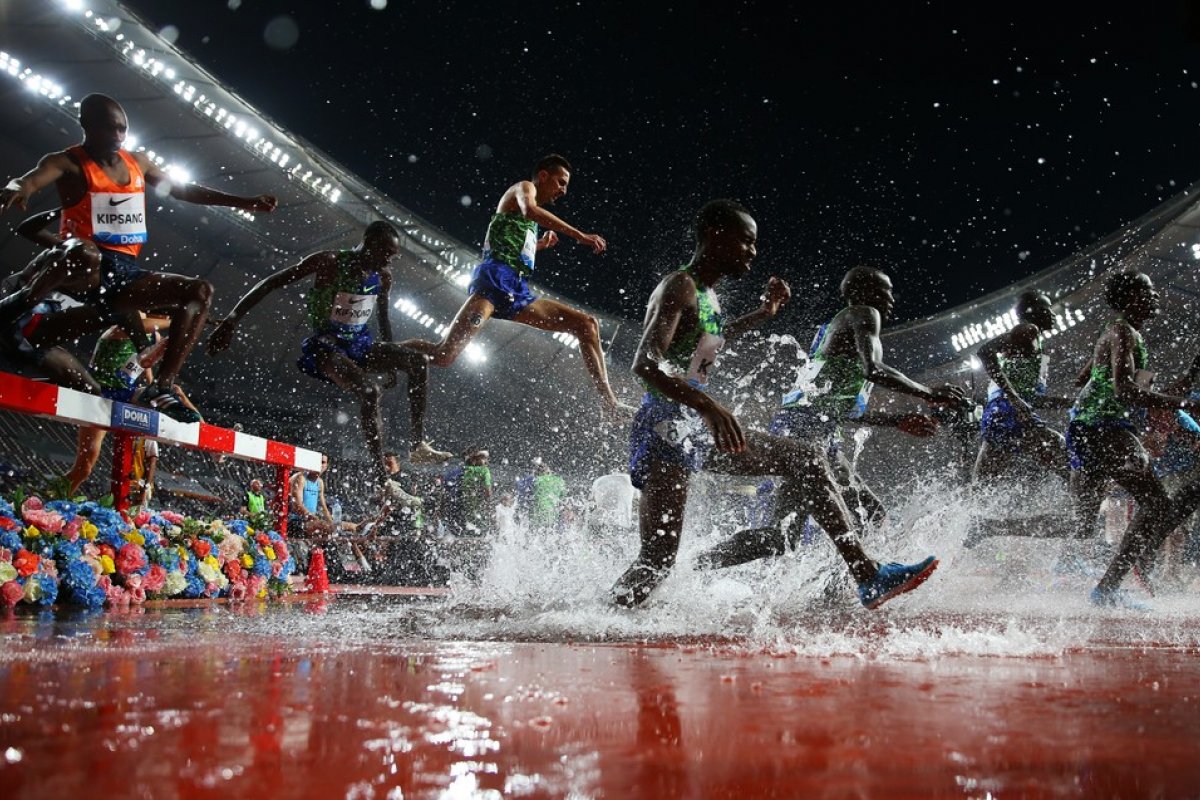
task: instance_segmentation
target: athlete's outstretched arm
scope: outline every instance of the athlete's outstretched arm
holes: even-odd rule
[[[882,344],[880,339],[881,317],[878,310],[868,306],[853,306],[847,310],[857,350],[866,378],[879,386],[933,403],[961,404],[966,402],[964,393],[959,387],[949,386],[932,389],[912,380],[898,370],[889,366],[883,361]]]
[[[768,281],[766,289],[761,297],[762,303],[759,308],[732,321],[725,326],[724,335],[727,340],[735,339],[750,330],[759,326],[776,315],[779,309],[790,300],[791,292],[789,285],[781,279],[775,276],[771,276]]]
[[[11,180],[0,192],[0,213],[14,206],[23,210],[26,209],[28,199],[43,188],[53,183],[63,176],[71,163],[67,155],[61,151],[44,155],[35,168],[18,178]]]
[[[151,186],[165,185],[169,187],[169,193],[173,198],[186,202],[200,205],[233,207],[245,210],[269,213],[277,207],[277,199],[270,195],[260,195],[252,197],[233,195],[194,183],[181,183],[174,180],[141,153],[134,153],[133,156],[142,170],[147,184]]]
[[[330,251],[321,251],[309,255],[296,264],[266,277],[241,298],[226,318],[219,323],[211,335],[207,345],[207,351],[210,355],[224,351],[232,342],[236,327],[241,318],[269,294],[274,291],[315,273],[324,267],[332,267],[336,265],[335,255]]]
[[[536,186],[530,181],[523,181],[518,184],[515,199],[523,216],[543,227],[574,239],[579,242],[592,248],[596,254],[604,252],[607,247],[606,239],[597,234],[589,234],[581,231],[539,205],[536,198]]]

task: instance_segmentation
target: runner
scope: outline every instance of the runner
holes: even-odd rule
[[[245,295],[213,332],[207,345],[210,356],[228,349],[241,319],[271,292],[312,276],[314,281],[306,301],[313,334],[303,341],[298,366],[304,373],[352,392],[360,399],[362,429],[375,469],[374,480],[386,492],[382,500],[405,506],[408,496],[390,476],[385,457],[381,401],[384,388],[373,375],[403,371],[407,374],[411,427],[410,460],[417,464],[447,461],[452,454],[435,450],[423,437],[428,385],[428,358],[411,346],[413,341],[393,342],[389,316],[391,283],[390,260],[400,252],[400,236],[394,227],[384,220],[368,224],[360,243],[352,249],[319,251],[303,258],[300,262],[264,278]],[[377,310],[380,342],[369,325]]]
[[[781,475],[777,517],[806,508],[828,533],[857,583],[860,602],[873,609],[892,597],[916,587],[936,569],[937,561],[932,555],[915,565],[878,564],[863,553],[856,526],[832,476],[822,446],[754,432],[744,433],[736,417],[705,392],[719,351],[725,342],[774,316],[791,295],[785,282],[771,277],[758,310],[725,324],[713,287],[724,279],[748,275],[756,253],[757,225],[744,206],[729,200],[713,200],[700,209],[695,223],[696,248],[690,263],[663,278],[650,299],[633,369],[647,390],[631,430],[631,479],[644,492],[639,510],[641,545],[639,556],[612,588],[612,602],[625,607],[639,606],[666,577],[675,561],[682,531],[690,473],[702,468],[731,475]]]
[[[972,474],[972,482],[983,489],[994,488],[1007,478],[1020,481],[1010,490],[1014,495],[1031,480],[1039,481],[1049,474],[1066,480],[1070,471],[1063,434],[1047,426],[1034,409],[1041,408],[1070,408],[1071,400],[1047,396],[1049,357],[1043,350],[1043,335],[1053,329],[1054,319],[1051,300],[1044,292],[1030,290],[1021,294],[1014,309],[1018,322],[1012,329],[984,344],[978,351],[978,356],[991,380],[980,426],[981,441]],[[1064,531],[1060,514],[1045,513],[976,521],[963,543],[969,549],[988,537],[1001,536],[1045,537],[1062,535]]]
[[[544,208],[566,195],[572,167],[563,156],[551,154],[538,161],[534,168],[532,180],[519,181],[508,188],[501,198],[489,225],[484,244],[483,262],[476,267],[468,289],[469,295],[440,343],[421,342],[422,351],[431,356],[436,367],[452,365],[464,348],[492,316],[552,332],[564,332],[578,339],[584,364],[607,412],[621,414],[621,407],[609,384],[598,321],[590,315],[552,299],[533,296],[526,281],[534,270],[536,252],[557,245],[561,233],[591,248],[596,255],[608,249],[605,239],[598,234],[582,232]],[[539,227],[548,229],[539,237]]]
[[[12,321],[33,309],[53,291],[61,291],[98,313],[87,320],[93,331],[117,322],[135,333],[137,312],[164,311],[171,319],[169,342],[155,381],[141,394],[140,401],[181,422],[199,422],[200,416],[183,402],[174,386],[178,373],[200,334],[211,303],[212,285],[201,279],[144,270],[137,265],[137,257],[147,238],[145,187],[158,187],[177,200],[202,205],[225,206],[266,213],[277,207],[274,196],[245,197],[232,195],[195,184],[175,182],[144,154],[123,150],[129,120],[121,106],[110,97],[93,93],[81,99],[79,121],[85,135],[81,144],[45,155],[34,169],[0,189],[0,212],[15,206],[24,210],[30,197],[54,183],[63,209],[60,235],[64,248],[77,248],[80,239],[97,249],[81,259],[49,258],[16,292],[0,302],[0,330],[9,328]],[[148,340],[137,335],[134,343],[141,349],[148,345]],[[40,343],[26,340],[35,349]]]
[[[914,436],[931,437],[939,427],[931,416],[917,413],[892,414],[868,411],[868,402],[874,385],[936,405],[965,405],[964,392],[957,386],[925,387],[884,362],[880,335],[882,321],[890,317],[895,304],[891,279],[880,270],[861,266],[847,271],[839,289],[847,305],[818,330],[808,358],[795,387],[783,397],[782,406],[771,422],[770,434],[793,439],[825,454],[840,488],[844,504],[868,526],[880,525],[886,508],[848,460],[843,443],[843,425],[848,423],[893,427]],[[744,530],[701,555],[697,565],[707,568],[722,568],[780,554],[794,548],[804,533],[807,513],[791,525]]]
[[[1035,407],[1070,407],[1070,400],[1047,397],[1048,356],[1043,351],[1042,338],[1054,325],[1052,303],[1045,293],[1028,290],[1019,296],[1015,312],[1019,323],[1009,331],[984,344],[977,353],[991,380],[981,427],[981,442],[973,477],[976,483],[989,483],[1031,462],[1037,463],[1039,473],[1052,472],[1066,477],[1067,463],[1064,436],[1047,427],[1035,411]]]
[[[134,402],[141,387],[153,379],[152,367],[163,355],[168,339],[160,338],[144,351],[139,353],[129,335],[119,326],[114,325],[104,332],[97,341],[89,367],[93,379],[99,386],[103,397],[125,403]],[[75,495],[91,474],[99,458],[103,441],[107,433],[106,429],[81,425],[78,430],[75,462],[67,475],[71,496]],[[143,318],[143,331],[152,337],[170,324],[169,318],[164,316]],[[193,408],[185,394],[180,390],[181,401]]]
[[[1154,391],[1149,386],[1154,374],[1147,372],[1148,353],[1140,328],[1159,312],[1159,294],[1146,274],[1127,270],[1113,274],[1106,283],[1105,300],[1118,316],[1105,326],[1095,345],[1089,379],[1072,407],[1066,440],[1071,469],[1071,490],[1076,502],[1076,536],[1067,542],[1059,562],[1080,565],[1078,570],[1086,574],[1088,557],[1096,558],[1094,523],[1109,481],[1115,481],[1132,494],[1138,507],[1116,553],[1089,598],[1094,605],[1141,607],[1118,589],[1126,573],[1156,552],[1164,539],[1181,521],[1151,465],[1138,433],[1144,426],[1144,409],[1157,408],[1183,410],[1194,416],[1200,408],[1200,402]]]

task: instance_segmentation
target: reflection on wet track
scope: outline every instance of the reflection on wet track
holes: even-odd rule
[[[1055,646],[1052,628],[1021,620],[929,614],[868,618],[876,624],[830,638],[825,621],[810,630],[816,646],[798,629],[793,644],[694,638],[652,642],[455,641],[419,639],[413,630],[438,617],[437,604],[341,598],[324,603],[59,616],[15,616],[0,622],[5,644],[0,659],[0,794],[7,798],[88,797],[615,797],[1072,797],[1193,796],[1200,785],[1200,683],[1196,679],[1198,622],[1177,617],[1156,641],[1141,618],[1116,616],[1102,621],[1072,647]],[[996,653],[987,636],[1043,642],[1042,652]]]

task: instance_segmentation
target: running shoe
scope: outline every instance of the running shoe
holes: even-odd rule
[[[651,593],[666,577],[666,572],[641,563],[635,562],[618,580],[610,591],[610,601],[617,606],[627,608],[635,608],[645,601]]]
[[[156,410],[169,418],[182,423],[197,423],[202,421],[202,416],[198,413],[184,404],[175,386],[165,388],[152,384],[143,389],[137,399],[138,403]]]
[[[428,441],[422,441],[418,444],[410,449],[409,459],[412,464],[429,464],[446,462],[451,459],[453,454],[449,452],[436,450],[432,447]]]
[[[906,565],[893,562],[880,566],[876,575],[873,579],[859,586],[858,593],[861,602],[867,608],[873,610],[897,595],[911,591],[923,583],[937,567],[939,562],[935,556],[931,556],[916,564]]]
[[[1122,590],[1103,590],[1098,586],[1089,593],[1089,600],[1092,605],[1103,608],[1115,608],[1141,612],[1149,612],[1153,609],[1148,605],[1135,600]]]
[[[399,508],[416,508],[423,506],[423,500],[419,497],[407,493],[395,480],[387,480],[383,485],[379,497],[380,501]]]

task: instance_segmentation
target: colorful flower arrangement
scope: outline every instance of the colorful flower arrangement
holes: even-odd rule
[[[0,497],[0,606],[64,604],[94,608],[144,603],[147,599],[228,597],[232,602],[287,593],[288,579],[296,567],[285,539],[273,530],[255,530],[246,519],[200,521],[167,511],[155,512],[143,510],[130,518],[95,502],[43,501],[35,495],[19,500],[19,509]]]

